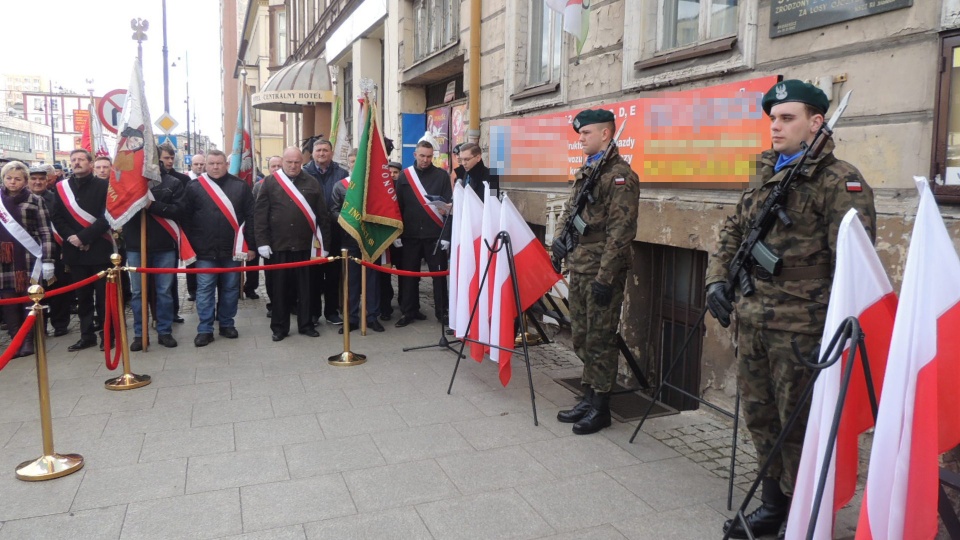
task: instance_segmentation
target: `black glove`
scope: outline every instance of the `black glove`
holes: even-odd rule
[[[706,293],[706,299],[707,307],[712,314],[724,328],[730,326],[730,316],[733,310],[733,306],[730,298],[726,291],[726,284],[722,282],[718,282],[708,285]]]
[[[612,301],[613,293],[613,289],[611,285],[607,285],[595,280],[592,283],[592,292],[595,303],[600,307],[608,307]]]

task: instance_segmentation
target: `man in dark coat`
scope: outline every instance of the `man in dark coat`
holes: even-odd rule
[[[327,207],[319,183],[302,169],[302,154],[298,148],[291,147],[284,150],[281,168],[263,179],[256,199],[254,221],[259,255],[275,264],[309,260],[314,255],[325,255],[317,244],[321,240],[326,240],[331,234]],[[298,333],[316,338],[320,334],[311,324],[310,303],[307,299],[311,297],[310,266],[273,271],[271,301],[271,327],[273,341],[282,341],[289,333],[291,304],[297,296],[301,299],[297,304]],[[308,216],[297,203],[300,196],[314,216]],[[322,266],[336,266],[335,262]],[[320,238],[316,237],[318,227]]]
[[[237,268],[244,259],[250,261],[255,253],[250,246],[255,246],[253,227],[254,202],[250,187],[243,181],[227,172],[226,154],[218,150],[210,150],[206,156],[206,172],[186,187],[184,222],[186,233],[197,255],[196,268]],[[239,271],[219,274],[205,273],[198,274],[196,304],[199,321],[195,345],[202,348],[213,341],[213,324],[215,312],[221,336],[231,339],[239,337],[234,322],[239,300]]]
[[[489,182],[492,195],[496,195],[499,188],[499,176],[491,174],[490,170],[483,162],[481,149],[477,144],[471,143],[464,143],[460,149],[460,162],[465,170],[464,176],[460,177],[463,181],[465,186],[473,189],[480,199],[483,200],[484,194],[483,182]]]
[[[115,250],[105,212],[108,181],[93,176],[93,158],[87,150],[78,149],[71,152],[70,158],[73,175],[58,184],[51,215],[51,219],[58,233],[63,238],[62,255],[64,265],[69,266],[73,281],[81,281],[110,266],[110,256]],[[97,344],[95,328],[102,328],[104,312],[105,283],[102,279],[77,290],[81,336],[78,342],[68,347],[68,351],[77,351]]]
[[[161,174],[168,174],[178,180],[185,189],[192,178],[186,174],[176,171],[174,167],[176,155],[176,149],[169,141],[159,146],[160,166]],[[179,312],[180,304],[178,291],[177,276],[173,275],[172,293],[174,313],[173,321],[177,323],[183,323],[184,319],[179,316]]]
[[[340,265],[326,264],[315,267],[311,314],[315,322],[322,313],[329,323],[337,325],[342,324],[342,319],[338,313],[339,299],[339,286],[341,278]],[[321,139],[313,142],[313,161],[303,167],[304,171],[316,178],[320,184],[325,201],[331,201],[334,184],[351,175],[348,171],[332,160],[333,150],[330,141]],[[332,229],[327,250],[332,253],[339,254],[341,247],[340,233]],[[335,222],[337,217],[331,214],[328,209],[328,221]]]
[[[452,188],[449,174],[432,164],[434,149],[430,142],[422,141],[417,146],[415,152],[416,165],[405,169],[396,182],[398,200],[404,225],[401,241],[403,250],[399,268],[408,271],[420,271],[422,261],[426,260],[429,271],[440,271],[448,269],[450,226],[445,222],[451,206]],[[427,317],[420,311],[418,278],[401,276],[399,281],[401,293],[401,308],[402,314],[395,327],[403,327],[417,320],[423,320]],[[433,277],[435,313],[437,319],[446,324],[447,320],[447,285],[445,277]]]

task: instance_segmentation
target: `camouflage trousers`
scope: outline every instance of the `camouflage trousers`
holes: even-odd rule
[[[776,330],[765,330],[741,324],[738,338],[739,360],[738,384],[741,394],[741,410],[757,452],[759,467],[771,452],[778,437],[798,403],[811,374],[796,358],[790,340],[795,340],[800,351],[806,356],[819,347],[820,335],[801,334]],[[773,456],[766,476],[778,480],[783,494],[792,495],[796,474],[798,470],[809,411],[809,402],[805,402],[800,416],[777,454]]]
[[[571,272],[569,290],[570,317],[574,351],[584,364],[582,378],[582,384],[592,387],[595,392],[605,393],[611,391],[616,378],[619,356],[617,340],[626,276],[625,269],[612,281],[613,295],[611,303],[605,307],[597,306],[594,300],[591,287],[596,275]]]

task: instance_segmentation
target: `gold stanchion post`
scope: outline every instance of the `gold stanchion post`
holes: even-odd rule
[[[362,364],[366,362],[366,356],[361,354],[355,353],[350,350],[349,298],[348,300],[349,283],[348,270],[349,257],[346,249],[342,249],[341,256],[343,263],[342,274],[343,298],[344,314],[343,321],[344,351],[340,354],[331,356],[327,359],[329,364],[335,366],[352,366]]]
[[[68,475],[81,469],[85,462],[80,454],[58,454],[54,452],[51,410],[47,364],[45,349],[43,307],[39,304],[45,294],[43,288],[34,284],[28,288],[28,295],[34,303],[32,309],[35,314],[34,334],[40,408],[40,417],[42,436],[43,455],[38,459],[21,463],[16,467],[16,478],[26,481],[39,481],[52,479]]]
[[[367,283],[367,268],[361,264],[361,285],[360,308],[360,320],[361,336],[367,336],[367,312],[366,305]]]
[[[522,315],[524,318],[524,323],[521,328],[520,331],[515,338],[515,345],[518,346],[522,345],[524,341],[524,337],[522,334],[526,333],[526,341],[528,345],[541,344],[541,339],[540,335],[529,331],[530,327],[529,316],[526,312]],[[524,327],[528,331],[524,332]]]
[[[105,381],[105,388],[112,390],[125,390],[137,388],[150,384],[152,378],[148,375],[133,374],[130,368],[129,349],[126,328],[125,312],[122,294],[118,290],[117,301],[118,316],[119,322],[115,331],[119,332],[121,339],[121,350],[123,371],[123,375]],[[114,254],[109,258],[114,267],[108,271],[108,282],[120,286],[120,273],[124,270],[120,267],[121,259],[120,254]],[[146,289],[141,289],[142,299],[146,298]],[[146,325],[148,321],[144,319],[142,324]]]

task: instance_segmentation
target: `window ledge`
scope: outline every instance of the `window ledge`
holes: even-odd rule
[[[559,82],[551,82],[527,88],[517,93],[510,95],[510,100],[518,100],[552,93],[559,90]]]
[[[424,63],[436,57],[441,55],[450,49],[456,47],[459,43],[459,39],[454,39],[454,40],[435,51],[419,59],[417,59],[406,69],[408,70],[414,68],[419,65]]]
[[[677,62],[707,56],[732,50],[737,42],[737,36],[721,39],[684,49],[671,51],[666,53],[660,54],[648,59],[638,61],[634,63],[635,70],[642,70]]]

